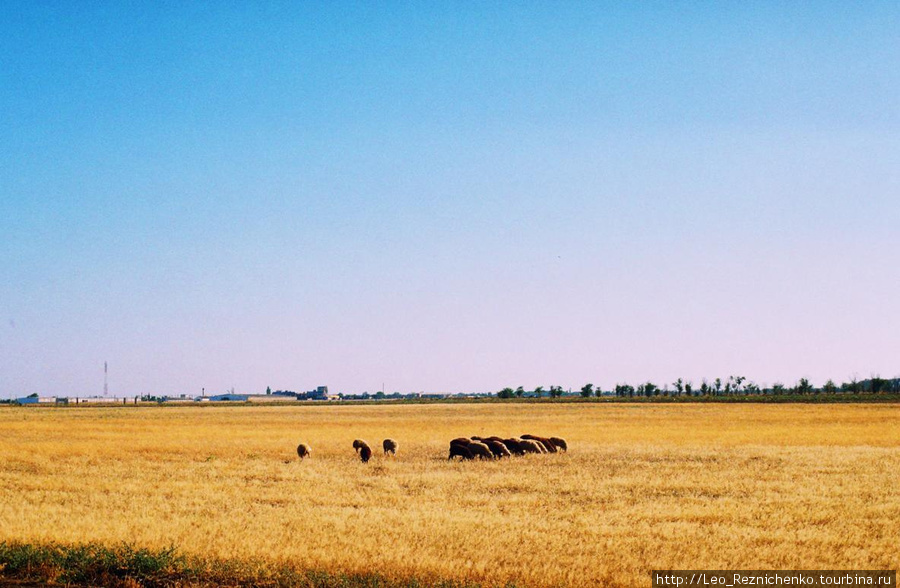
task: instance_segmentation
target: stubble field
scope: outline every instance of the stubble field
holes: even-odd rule
[[[900,409],[895,405],[763,405],[495,404],[81,408],[8,408],[0,410],[0,541],[130,544],[152,548],[175,546],[183,553],[329,572],[378,573],[390,578],[447,579],[496,585],[549,586],[649,586],[651,569],[859,569],[900,568]],[[500,462],[447,462],[447,443],[453,437],[477,435],[517,436],[526,433],[566,437],[571,450],[566,454],[533,455]],[[377,450],[370,464],[359,463],[351,446],[354,438],[364,438]],[[379,445],[386,436],[400,441],[397,459],[382,458]],[[300,463],[294,450],[300,441],[312,445],[312,458]]]

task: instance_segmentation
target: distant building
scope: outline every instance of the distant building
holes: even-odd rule
[[[15,402],[22,405],[29,404],[53,404],[57,403],[57,397],[50,397],[30,396],[16,399]]]
[[[225,401],[246,402],[248,399],[248,395],[227,393],[229,394],[216,395],[209,397],[209,401]]]
[[[304,398],[310,400],[329,400],[328,386],[318,386],[315,390],[309,391],[305,393]]]

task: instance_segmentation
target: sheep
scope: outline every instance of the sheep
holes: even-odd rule
[[[493,440],[487,440],[485,443],[496,458],[500,459],[504,457],[511,457],[511,453],[502,442]]]
[[[466,446],[470,444],[471,440],[467,438],[461,437],[462,438],[458,438],[451,440],[451,444],[455,443],[460,444]]]
[[[478,438],[477,440],[481,441],[482,443],[486,443],[489,441],[497,441],[502,443],[503,439],[497,436],[489,436],[491,437]],[[475,439],[474,436],[473,439]]]
[[[467,447],[472,454],[482,459],[494,459],[494,455],[491,451],[489,447],[483,443],[475,441],[475,442],[470,443]]]
[[[311,457],[311,450],[310,446],[304,443],[298,444],[297,451],[298,455],[301,460],[307,457]]]
[[[398,444],[395,440],[391,439],[385,439],[383,442],[383,446],[384,454],[387,455],[390,453],[391,455],[395,456],[398,448]]]
[[[531,435],[522,435],[521,438],[524,439],[530,439],[538,442],[543,445],[547,452],[556,454],[557,450],[554,444],[547,438]]]
[[[546,453],[546,449],[538,442],[534,440],[528,439],[522,439],[520,442],[520,446],[525,452],[530,453]]]
[[[363,463],[368,462],[372,455],[372,451],[368,444],[364,441],[360,440],[354,440],[353,445]]]
[[[470,460],[475,459],[473,455],[466,445],[461,444],[457,443],[450,443],[450,450],[448,460],[450,460],[455,456],[461,457],[464,460]]]
[[[551,437],[550,440],[557,448],[563,452],[567,452],[567,443],[564,438],[555,437]]]
[[[525,455],[526,451],[521,444],[521,440],[513,438],[501,440],[502,442],[512,455],[520,456]]]

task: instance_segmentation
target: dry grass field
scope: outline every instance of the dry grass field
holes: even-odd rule
[[[495,585],[552,586],[649,586],[649,571],[654,568],[837,569],[900,568],[900,408],[896,405],[766,405],[496,404],[75,408],[0,408],[0,541],[130,543],[156,548],[174,545],[188,554],[245,559],[326,571],[379,572],[393,578],[452,579]],[[447,462],[447,441],[460,435],[517,435],[528,433],[566,437],[570,453],[531,456],[500,462]],[[378,451],[370,464],[359,463],[351,447],[353,438],[365,438]],[[382,458],[379,443],[387,436],[400,441],[397,459]],[[312,458],[300,463],[294,450],[301,440],[312,446]]]

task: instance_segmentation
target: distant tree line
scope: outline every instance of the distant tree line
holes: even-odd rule
[[[852,379],[839,385],[830,379],[820,387],[813,386],[808,379],[802,378],[791,387],[777,381],[771,387],[763,388],[743,376],[730,376],[726,379],[716,378],[710,382],[704,378],[699,386],[688,380],[680,378],[662,387],[650,381],[634,386],[627,383],[616,384],[613,389],[606,391],[589,383],[581,387],[579,395],[584,398],[607,396],[623,397],[721,397],[769,395],[868,394],[877,394],[900,393],[900,378],[887,379],[876,376],[865,380]],[[527,397],[542,398],[545,394],[552,398],[574,394],[565,392],[561,386],[552,386],[546,391],[542,385],[529,392],[520,386],[515,389],[506,387],[496,393],[497,397],[503,399]]]

